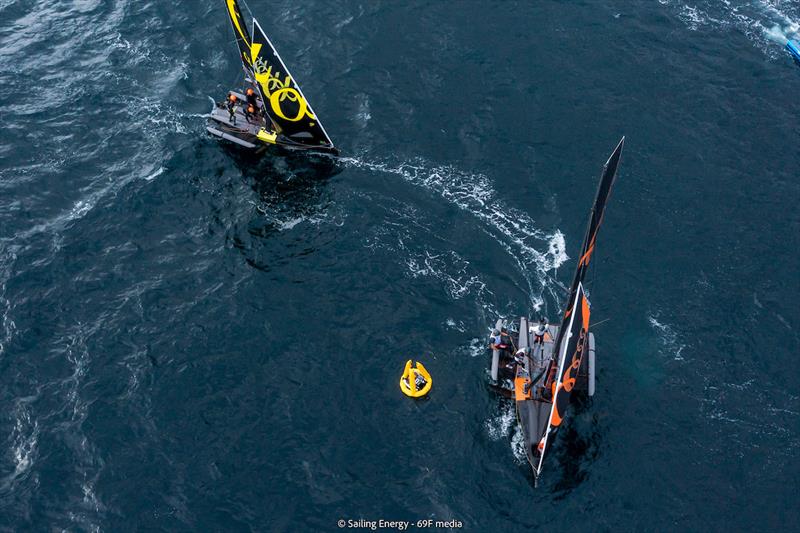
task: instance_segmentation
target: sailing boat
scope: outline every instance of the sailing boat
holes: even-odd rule
[[[337,150],[296,81],[255,18],[249,32],[237,0],[225,0],[227,12],[232,25],[244,71],[246,91],[230,91],[226,101],[215,104],[208,117],[207,131],[215,136],[249,149],[255,149],[270,145],[276,145],[299,150],[308,150],[338,154]]]
[[[591,307],[583,284],[595,247],[597,235],[616,175],[624,142],[623,137],[605,164],[580,254],[577,268],[571,287],[560,326],[550,325],[541,320],[534,326],[528,318],[520,317],[517,332],[507,332],[503,319],[498,321],[493,332],[491,371],[492,379],[515,400],[517,416],[523,438],[527,458],[537,481],[542,470],[544,458],[552,447],[555,435],[562,423],[574,391],[585,391],[592,397],[595,391],[595,342],[593,333],[589,331]]]

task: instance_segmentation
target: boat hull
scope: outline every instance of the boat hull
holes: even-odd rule
[[[515,402],[517,419],[523,439],[526,456],[535,473],[540,455],[538,446],[547,429],[552,406],[552,395],[544,386],[551,363],[557,364],[557,351],[554,342],[558,335],[559,326],[549,325],[543,343],[534,345],[534,336],[529,327],[532,322],[523,316],[519,321],[519,327],[514,344],[515,350],[530,348],[530,355],[524,359],[522,364],[515,364],[511,353],[492,350],[491,368],[492,376],[499,388],[504,389]],[[575,389],[593,396],[595,391],[595,343],[594,334],[589,332],[589,352],[578,372]]]
[[[207,117],[208,119],[207,132],[218,138],[249,150],[256,150],[271,146],[276,146],[292,150],[297,150],[338,155],[338,150],[332,147],[320,146],[311,146],[295,142],[280,134],[274,134],[265,130],[263,118],[259,116],[248,118],[240,105],[235,106],[233,118],[224,104],[215,103]],[[246,101],[246,96],[234,90],[229,93],[235,95],[240,102]]]

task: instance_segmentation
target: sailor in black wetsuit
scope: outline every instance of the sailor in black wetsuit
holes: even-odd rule
[[[505,349],[509,354],[513,353],[514,348],[514,344],[512,339],[506,327],[501,327],[501,339],[502,343],[505,347]]]
[[[244,111],[245,116],[248,122],[253,122],[257,115],[256,116],[256,111],[255,106],[251,105],[253,104],[248,104]]]
[[[236,125],[235,107],[237,102],[237,98],[233,93],[229,93],[227,101],[225,106],[229,113],[229,119],[232,124]]]
[[[253,88],[247,88],[246,93],[246,102],[248,106],[252,106],[256,111],[259,107],[257,99],[256,94]]]

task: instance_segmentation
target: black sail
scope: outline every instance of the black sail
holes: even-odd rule
[[[226,0],[227,11],[232,25],[234,34],[240,54],[240,58],[247,74],[252,75],[251,52],[251,48],[252,40],[248,31],[237,0]]]
[[[563,339],[563,346],[557,344],[559,365],[556,374],[556,380],[552,385],[552,405],[547,426],[545,432],[537,446],[539,455],[539,461],[535,468],[537,477],[541,471],[544,457],[555,434],[561,424],[569,404],[572,391],[576,383],[579,371],[583,362],[584,356],[588,351],[589,325],[591,310],[590,305],[583,288],[583,284],[579,282],[575,294],[573,306],[566,309],[565,322],[559,331],[559,337]],[[565,336],[560,334],[566,330]]]
[[[590,219],[579,257],[578,264],[569,295],[562,322],[554,345],[558,355],[554,382],[546,384],[553,390],[553,402],[547,428],[538,445],[539,460],[536,470],[537,477],[541,471],[544,457],[566,411],[578,371],[582,363],[584,354],[587,350],[590,306],[584,290],[583,283],[595,247],[597,235],[617,172],[624,143],[623,137],[605,164],[596,196],[590,215]]]
[[[254,21],[252,44],[250,50],[250,62],[264,102],[264,109],[279,132],[293,142],[310,147],[332,148],[333,144],[296,81],[291,75],[270,41],[264,33],[257,21]]]
[[[557,348],[566,332],[564,327],[568,320],[568,311],[573,307],[578,285],[583,282],[594,250],[598,231],[603,219],[605,210],[617,172],[625,139],[623,137],[605,164],[593,206],[591,212],[586,234],[580,252],[577,268],[572,282],[563,320],[555,344]]]

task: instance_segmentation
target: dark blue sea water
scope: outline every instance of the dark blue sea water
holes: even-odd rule
[[[298,2],[250,0],[250,4],[344,155],[339,164],[283,154],[248,160],[207,137],[202,115],[241,78],[236,49],[221,1],[0,0],[0,531],[336,531],[338,519],[459,520],[463,530],[697,531],[800,530],[800,371],[800,298],[799,69],[781,49],[800,25],[800,4],[784,0]],[[602,164],[622,134],[628,136],[622,166],[599,239],[591,289],[598,348],[598,394],[571,411],[536,489],[522,453],[512,407],[487,389],[486,329],[500,316],[560,313]],[[422,359],[435,380],[427,402],[403,397],[397,385],[405,360]]]

